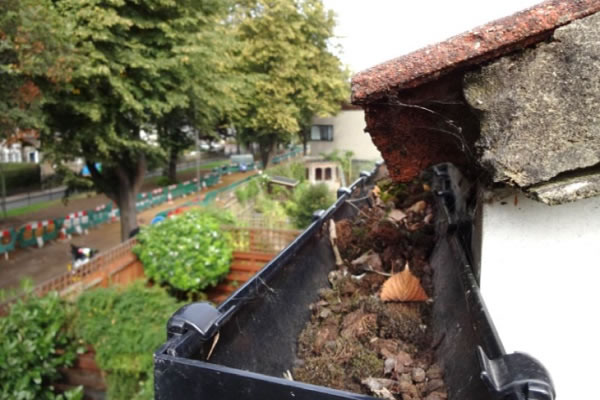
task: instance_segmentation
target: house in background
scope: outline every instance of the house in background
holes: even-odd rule
[[[379,151],[373,143],[370,135],[364,131],[366,126],[364,110],[358,107],[345,104],[337,115],[330,117],[315,117],[312,122],[311,135],[308,144],[308,156],[317,157],[324,153],[329,153],[335,150],[342,152],[347,150],[354,152],[354,159],[366,161],[376,161],[381,159],[381,155]]]
[[[34,131],[19,131],[18,133],[0,143],[0,162],[7,163],[40,163],[40,154],[38,150],[40,144],[38,133]]]
[[[306,179],[312,184],[325,184],[330,190],[335,191],[340,187],[347,185],[338,163],[334,161],[326,161],[318,159],[311,160],[310,158],[305,161],[305,167]]]

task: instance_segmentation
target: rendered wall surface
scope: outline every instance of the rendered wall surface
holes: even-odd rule
[[[598,297],[600,277],[600,198],[593,198],[551,207],[518,194],[516,206],[513,196],[483,205],[483,234],[481,268],[481,286],[483,295],[507,351],[525,351],[540,360],[551,373],[559,399],[581,399],[594,397],[593,391],[587,383],[597,381],[597,360],[600,356],[598,341]]]
[[[322,153],[328,153],[336,149],[340,151],[350,150],[354,152],[354,158],[361,160],[377,160],[381,159],[381,154],[373,143],[369,134],[364,131],[366,125],[365,120],[364,111],[360,110],[342,110],[339,114],[333,117],[321,118],[313,118],[313,125],[334,125],[333,141],[310,141],[310,156],[318,156]]]

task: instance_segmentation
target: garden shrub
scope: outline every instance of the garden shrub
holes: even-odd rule
[[[286,210],[293,221],[298,228],[303,229],[307,227],[312,221],[312,216],[314,212],[320,209],[327,209],[333,203],[335,199],[333,195],[325,184],[311,185],[305,182],[297,186],[291,201],[287,203]]]
[[[210,286],[215,286],[229,271],[233,250],[230,235],[220,229],[224,216],[219,217],[203,210],[193,210],[184,214],[178,215],[166,220],[159,224],[142,230],[138,237],[139,244],[133,250],[143,263],[146,276],[159,284],[165,284],[177,290],[187,292],[198,292]]]
[[[256,179],[252,179],[246,184],[239,188],[235,191],[235,195],[239,203],[243,205],[247,203],[248,201],[253,200],[260,194],[260,183]]]
[[[97,289],[83,293],[77,300],[77,316],[74,324],[77,335],[87,343],[92,344],[96,352],[95,358],[98,365],[106,374],[108,399],[153,399],[153,353],[166,339],[166,324],[171,315],[182,305],[168,295],[165,290],[159,287],[145,287],[141,281],[125,287],[115,287]]]
[[[68,305],[54,292],[40,298],[30,294],[23,299],[12,305],[7,316],[0,318],[0,399],[34,400],[65,399],[81,399],[83,393],[81,387],[62,394],[54,393],[52,383],[60,377],[58,368],[70,366],[76,357],[76,342],[67,330],[71,315]]]
[[[158,187],[165,187],[173,184],[177,182],[172,182],[168,177],[164,176],[160,176],[156,178],[155,182]]]
[[[255,206],[255,210],[264,216],[266,221],[271,221],[275,222],[280,225],[285,223],[288,218],[286,210],[282,202],[279,201],[265,195],[258,198]]]
[[[212,204],[213,205],[208,205],[194,211],[203,213],[204,215],[212,218],[216,220],[219,224],[224,225],[235,225],[235,219],[232,213],[229,211]]]

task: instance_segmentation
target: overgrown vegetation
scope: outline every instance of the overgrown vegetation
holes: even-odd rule
[[[146,276],[153,281],[162,285],[166,285],[175,290],[190,293],[197,293],[210,286],[215,286],[229,270],[233,249],[229,234],[220,230],[221,225],[233,222],[230,216],[222,211],[203,210],[193,210],[166,220],[156,226],[149,227],[142,230],[138,237],[139,244],[133,250],[143,263]]]
[[[29,189],[32,190],[39,190],[41,186],[41,179],[40,168],[38,164],[30,163],[3,163],[2,167],[5,177],[6,190],[8,195],[24,191]]]
[[[268,169],[263,177],[255,180],[250,184],[237,190],[236,195],[239,203],[245,205],[251,202],[254,211],[262,215],[266,220],[279,221],[291,220],[292,224],[297,228],[304,229],[311,223],[313,213],[318,210],[328,208],[334,201],[334,196],[325,184],[311,185],[305,181],[305,166],[301,163],[295,162],[274,167]],[[270,190],[266,190],[270,176],[281,176],[297,180],[301,183],[292,190],[272,184]]]
[[[245,205],[250,201],[255,199],[259,194],[261,190],[260,187],[260,183],[256,179],[252,179],[246,184],[235,190],[235,194],[236,198],[240,204]]]
[[[305,228],[311,223],[313,213],[318,210],[322,209],[326,209],[333,203],[335,199],[333,195],[325,184],[311,185],[307,183],[303,183],[296,187],[292,198],[286,205],[286,209],[296,226],[301,229]]]
[[[266,171],[267,175],[272,176],[281,176],[286,177],[297,180],[301,182],[305,181],[305,164],[298,162],[290,162],[292,163],[281,164],[270,168]]]
[[[106,373],[108,399],[153,399],[153,352],[166,340],[165,325],[168,319],[181,305],[163,289],[158,287],[145,287],[141,281],[126,287],[115,287],[88,291],[81,295],[77,301],[77,314],[74,326],[77,335],[87,343],[92,344],[96,352],[96,363]]]
[[[52,385],[60,376],[59,368],[71,365],[76,357],[77,342],[67,330],[70,310],[67,304],[55,293],[51,293],[41,298],[30,295],[12,305],[7,316],[0,318],[0,387],[0,399],[39,400],[82,399],[81,387],[62,394],[56,394]]]

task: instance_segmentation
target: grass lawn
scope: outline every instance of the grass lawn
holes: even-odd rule
[[[7,217],[14,217],[32,213],[58,204],[63,200],[58,199],[56,200],[47,201],[9,210],[7,212]],[[201,164],[201,169],[205,170],[229,164],[229,160],[219,160]],[[163,177],[159,176],[145,179],[145,183],[152,183],[156,185],[158,184],[158,180]],[[195,167],[177,171],[178,176],[187,172],[195,171]],[[83,193],[70,198],[73,199],[82,198],[88,194]]]
[[[7,211],[7,217],[14,217],[35,212],[57,204],[62,200],[58,199],[56,200],[48,201],[34,204],[10,210]]]
[[[7,211],[7,217],[14,217],[31,213],[53,206],[59,204],[63,199],[55,199],[57,200],[52,200],[38,203],[10,210]],[[88,195],[86,193],[82,193],[71,197],[70,199],[74,199],[83,198]]]

